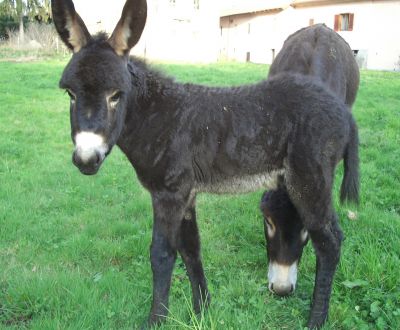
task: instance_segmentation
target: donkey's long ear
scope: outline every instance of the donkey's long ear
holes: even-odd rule
[[[76,13],[74,5],[71,0],[51,0],[53,18],[55,25],[56,29],[61,38],[68,48],[70,48],[74,53],[78,52],[81,48],[85,46],[91,38],[90,34],[87,29],[83,21],[80,16]]]
[[[146,0],[127,0],[123,9],[121,17],[114,31],[108,41],[108,42],[119,56],[124,56],[128,55],[130,50],[139,40],[144,28],[147,16],[147,5]]]

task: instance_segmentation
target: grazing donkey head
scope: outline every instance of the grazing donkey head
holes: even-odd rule
[[[111,37],[107,39],[104,35],[91,36],[82,20],[75,10],[73,2],[69,0],[52,0],[52,9],[55,26],[61,38],[68,48],[73,51],[73,56],[65,69],[60,82],[60,88],[65,89],[70,97],[71,136],[75,146],[72,159],[81,172],[88,175],[95,174],[108,154],[116,143],[121,133],[126,113],[126,103],[135,91],[131,90],[131,75],[129,71],[128,57],[130,50],[138,41],[144,28],[147,14],[146,0],[128,0],[125,5],[120,19]]]
[[[261,202],[261,208],[264,218],[264,227],[267,246],[267,251],[269,262],[268,276],[269,284],[269,289],[273,292],[281,296],[288,295],[294,291],[297,279],[297,267],[301,257],[303,249],[308,240],[308,233],[303,226],[299,215],[290,200],[284,187],[277,190],[264,192]]]

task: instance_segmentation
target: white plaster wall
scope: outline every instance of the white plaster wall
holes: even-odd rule
[[[308,26],[311,18],[315,23],[324,23],[330,28],[334,29],[334,14],[349,13],[354,13],[354,22],[353,31],[342,31],[338,32],[349,44],[353,50],[359,50],[359,57],[363,57],[363,67],[370,69],[387,70],[400,70],[400,40],[398,36],[400,32],[400,1],[386,1],[364,1],[352,4],[339,4],[320,7],[315,6],[295,8],[290,7],[279,13],[273,14],[245,15],[233,18],[237,25],[236,31],[230,33],[230,46],[236,49],[232,57],[232,50],[228,50],[229,58],[239,61],[246,61],[246,51],[251,53],[251,62],[272,64],[272,48],[277,53],[281,48],[285,39],[291,34],[301,28]],[[251,34],[242,33],[249,23],[251,24]]]
[[[132,54],[143,56],[151,60],[163,60],[197,62],[215,62],[218,58],[220,45],[219,24],[219,10],[215,8],[214,0],[200,0],[200,10],[194,9],[194,0],[176,0],[173,7],[169,0],[148,0],[148,13],[146,25],[139,43],[132,49]],[[75,0],[75,7],[85,22],[90,32],[94,33],[102,30],[111,33],[119,20],[125,0],[106,1],[102,0]]]
[[[87,27],[92,34],[100,31],[104,31],[111,32],[117,23],[122,11],[125,0],[101,1],[97,0],[74,0],[75,8],[84,21]]]

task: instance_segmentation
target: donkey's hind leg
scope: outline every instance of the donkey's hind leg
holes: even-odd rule
[[[191,284],[193,301],[193,306],[195,313],[199,314],[202,306],[207,307],[210,302],[210,295],[208,291],[206,280],[204,273],[201,257],[200,240],[196,219],[195,205],[193,204],[186,212],[181,224],[180,229],[178,245],[178,250],[184,262],[188,275]]]
[[[316,254],[316,271],[315,282],[312,305],[308,325],[309,328],[317,328],[321,327],[328,317],[329,303],[332,288],[332,284],[335,271],[340,258],[340,249],[343,236],[338,224],[337,216],[333,209],[331,193],[333,177],[333,166],[322,166],[317,163],[307,169],[307,165],[301,163],[302,167],[296,166],[296,163],[292,161],[290,170],[287,175],[286,180],[289,195],[297,210],[302,218],[305,227],[308,231]]]

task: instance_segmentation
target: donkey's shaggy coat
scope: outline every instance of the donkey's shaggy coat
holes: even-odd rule
[[[337,33],[323,24],[318,24],[298,30],[287,38],[281,50],[272,64],[269,71],[269,77],[285,72],[292,73],[297,73],[312,77],[322,83],[350,107],[352,106],[356,98],[359,85],[359,69],[354,57],[353,52],[347,42]]]
[[[318,264],[313,305],[309,322],[312,327],[321,325],[326,320],[333,276],[340,252],[341,234],[332,204],[331,190],[335,166],[343,157],[346,166],[342,192],[343,197],[353,197],[358,176],[357,147],[357,130],[353,118],[342,103],[322,86],[305,77],[291,74],[277,76],[269,81],[238,88],[211,88],[189,84],[178,84],[153,72],[138,60],[128,60],[129,49],[136,44],[144,27],[146,14],[146,0],[128,0],[115,30],[109,39],[92,39],[70,0],[52,0],[54,22],[61,37],[74,53],[61,78],[60,87],[68,90],[71,100],[72,137],[75,144],[73,161],[84,174],[95,174],[114,144],[118,145],[129,159],[143,185],[151,194],[154,213],[154,222],[151,249],[151,263],[153,274],[153,299],[148,324],[152,325],[164,320],[168,312],[168,298],[173,268],[178,250],[186,266],[192,288],[195,311],[210,300],[200,254],[200,244],[196,221],[195,206],[195,194],[202,191],[219,192],[247,191],[265,185],[279,175],[283,176],[291,198],[304,219],[317,252]]]

